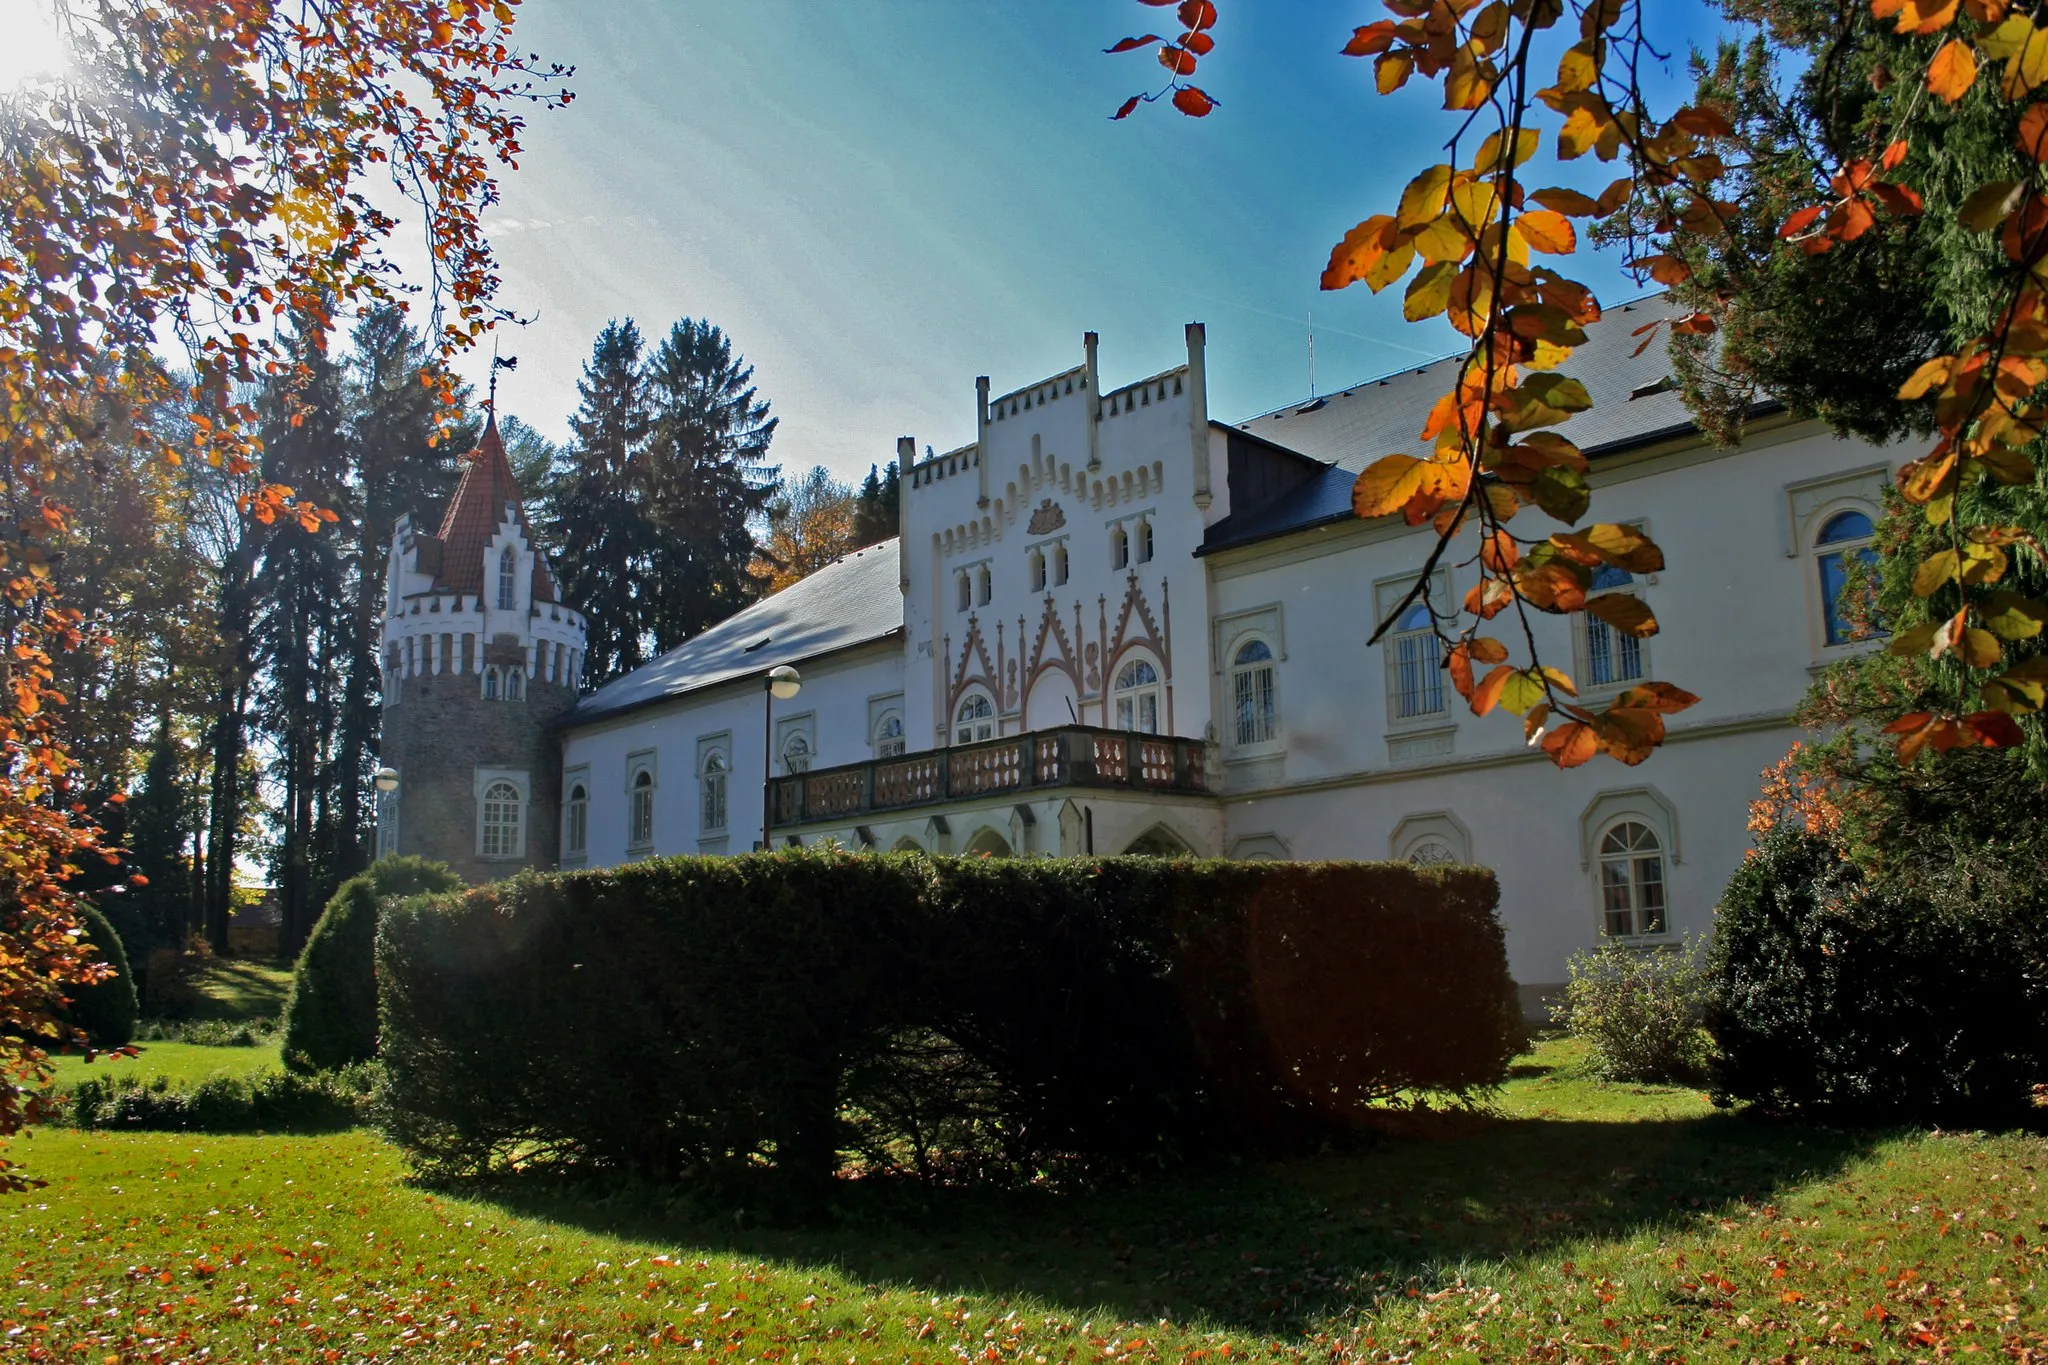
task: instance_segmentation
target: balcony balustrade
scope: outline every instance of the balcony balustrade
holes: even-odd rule
[[[1201,795],[1210,793],[1206,743],[1198,739],[1076,726],[1068,726],[949,748],[869,761],[773,779],[772,803],[776,828],[848,819],[1034,789],[1080,787]]]

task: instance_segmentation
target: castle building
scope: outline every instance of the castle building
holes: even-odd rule
[[[497,880],[527,866],[554,866],[558,848],[561,746],[551,724],[575,703],[585,644],[585,620],[563,602],[546,558],[536,549],[493,415],[468,462],[436,535],[415,529],[409,516],[397,521],[389,553],[382,633],[383,697],[381,761],[400,775],[397,790],[378,797],[377,854],[418,854],[446,862],[471,881]]]
[[[1355,477],[1380,456],[1410,449],[1457,362],[1430,363],[1233,424],[1208,414],[1203,327],[1188,326],[1184,359],[1162,372],[1106,388],[1093,333],[1073,367],[997,395],[977,380],[970,442],[924,459],[903,439],[900,536],[844,558],[576,701],[549,741],[531,719],[569,703],[583,628],[531,555],[501,453],[478,459],[437,539],[400,530],[392,568],[388,753],[404,774],[396,847],[457,850],[473,876],[557,855],[561,867],[599,867],[657,854],[740,852],[762,844],[1005,855],[1191,852],[1254,859],[1386,859],[1487,864],[1499,873],[1511,966],[1533,1002],[1564,979],[1566,957],[1605,938],[1653,946],[1707,933],[1720,891],[1748,847],[1745,820],[1760,774],[1800,736],[1791,715],[1818,668],[1868,647],[1840,602],[1845,568],[1869,546],[1894,454],[1761,407],[1739,448],[1713,447],[1682,405],[1663,346],[1639,347],[1639,329],[1675,314],[1655,296],[1611,309],[1565,366],[1596,402],[1559,429],[1589,455],[1597,518],[1643,525],[1668,560],[1655,575],[1603,571],[1594,590],[1641,596],[1663,626],[1650,640],[1618,634],[1596,617],[1531,615],[1534,642],[1596,704],[1641,679],[1668,680],[1701,696],[1647,763],[1555,770],[1511,716],[1475,717],[1451,685],[1425,607],[1411,605],[1378,644],[1367,640],[1415,583],[1433,543],[1430,528],[1351,514]],[[522,804],[516,858],[487,857],[487,795],[501,778]],[[1449,611],[1477,580],[1471,531],[1433,568],[1432,600]],[[489,700],[489,667],[524,667],[519,701]],[[778,701],[763,684],[780,664],[801,672],[798,695]],[[518,597],[509,617],[493,604],[507,553]],[[1530,535],[1556,528],[1532,509]]]

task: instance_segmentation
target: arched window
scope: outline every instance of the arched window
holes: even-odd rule
[[[723,751],[713,749],[706,753],[700,778],[700,829],[706,832],[726,830],[727,826],[727,793],[729,766]]]
[[[1599,617],[1586,613],[1579,616],[1583,631],[1583,658],[1581,662],[1581,676],[1584,685],[1592,688],[1622,685],[1639,681],[1647,674],[1643,638],[1617,629]],[[1588,592],[1589,599],[1615,594],[1637,596],[1632,575],[1624,569],[1604,564],[1594,570]]]
[[[1159,733],[1160,691],[1158,671],[1150,661],[1141,658],[1128,661],[1117,674],[1113,696],[1117,728],[1144,733]]]
[[[785,772],[791,776],[810,771],[814,755],[810,739],[803,730],[794,730],[785,738],[782,754]]]
[[[988,696],[977,692],[969,695],[961,702],[956,712],[955,742],[961,745],[992,739],[994,735],[994,708]]]
[[[1063,540],[1052,548],[1052,567],[1051,578],[1054,586],[1063,586],[1068,582],[1069,574],[1068,550]]]
[[[1426,602],[1416,601],[1404,611],[1387,643],[1388,687],[1393,719],[1398,721],[1442,714],[1447,710],[1442,663],[1442,643],[1435,632],[1432,611]]]
[[[482,680],[483,698],[493,700],[500,698],[502,683],[500,669],[495,665],[484,668]]]
[[[1277,735],[1277,712],[1274,657],[1271,649],[1263,640],[1253,639],[1238,647],[1232,662],[1232,686],[1236,745],[1245,746],[1271,742]]]
[[[992,574],[990,568],[985,564],[977,570],[977,601],[979,605],[988,605],[992,599]]]
[[[1874,566],[1876,557],[1870,545],[1875,532],[1871,518],[1860,510],[1838,511],[1822,525],[1815,543],[1825,643],[1830,646],[1848,644],[1880,632],[1869,603],[1845,600],[1851,560]]]
[[[1032,592],[1043,592],[1047,585],[1047,569],[1046,556],[1042,550],[1034,549],[1028,553],[1028,568]]]
[[[899,713],[891,711],[884,714],[877,723],[873,739],[875,751],[878,757],[886,758],[900,756],[906,752],[906,741],[903,720]]]
[[[1406,861],[1415,866],[1424,867],[1456,865],[1460,860],[1446,842],[1434,837],[1427,837],[1413,845],[1407,854]]]
[[[1611,937],[1633,937],[1661,934],[1666,930],[1666,875],[1662,846],[1655,831],[1647,823],[1626,819],[1611,826],[1601,837],[1598,858],[1604,933]]]
[[[629,785],[628,847],[633,848],[647,848],[653,844],[654,803],[654,779],[651,770],[644,767],[635,772]]]
[[[965,612],[972,607],[972,587],[969,574],[964,570],[956,571],[956,594],[957,610]]]
[[[1122,570],[1129,567],[1130,557],[1129,537],[1127,531],[1121,524],[1112,528],[1110,540],[1112,569]]]
[[[498,571],[498,607],[503,610],[512,610],[516,605],[516,579],[517,557],[513,548],[508,546],[501,552]]]
[[[587,786],[581,781],[571,784],[564,810],[564,857],[582,857],[587,850],[588,816],[589,799]]]
[[[1147,563],[1153,559],[1153,531],[1148,519],[1141,518],[1136,524],[1135,537],[1135,558],[1137,563]]]
[[[504,696],[506,700],[520,700],[523,696],[524,673],[521,668],[515,666],[505,669]]]
[[[512,858],[520,856],[523,851],[522,829],[522,801],[517,787],[510,781],[492,781],[484,790],[481,805],[481,855],[486,858]]]

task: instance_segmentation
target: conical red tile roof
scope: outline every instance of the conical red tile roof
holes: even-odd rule
[[[505,453],[493,411],[475,450],[471,453],[436,538],[442,543],[441,570],[436,586],[449,591],[482,595],[485,585],[483,555],[503,520],[508,502],[519,527],[532,539],[517,483]],[[554,602],[553,583],[541,556],[535,558],[531,594],[535,602]]]

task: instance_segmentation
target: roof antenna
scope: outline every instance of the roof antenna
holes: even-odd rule
[[[1307,343],[1310,402],[1314,402],[1317,396],[1316,387],[1316,372],[1315,343],[1313,327],[1313,314],[1311,308],[1307,315]]]

